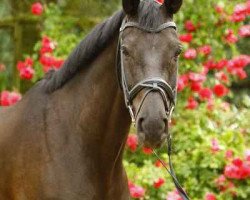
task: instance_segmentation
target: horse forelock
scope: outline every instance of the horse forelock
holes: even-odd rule
[[[161,11],[161,7],[164,6],[159,4],[154,0],[143,0],[145,1],[141,1],[141,2],[138,9],[138,22],[140,25],[141,26],[147,29],[155,29],[164,23],[165,18]]]

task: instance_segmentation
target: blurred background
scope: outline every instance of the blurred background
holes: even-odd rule
[[[5,78],[7,82],[4,86],[2,82],[0,88],[19,88],[20,86],[16,64],[19,60],[23,59],[23,56],[32,54],[34,49],[34,45],[38,42],[44,29],[49,29],[46,31],[57,31],[54,33],[49,33],[56,37],[62,38],[66,37],[62,43],[66,40],[73,40],[71,46],[65,51],[70,52],[79,39],[83,38],[95,24],[102,21],[105,17],[111,15],[114,11],[118,9],[119,3],[117,0],[103,0],[105,1],[97,0],[93,1],[87,0],[74,0],[70,1],[66,0],[49,0],[41,1],[45,7],[51,3],[50,10],[46,10],[42,17],[35,17],[38,15],[32,13],[31,6],[34,1],[30,0],[24,0],[20,1],[14,0],[0,0],[0,63],[5,65],[7,70]],[[22,91],[26,91],[25,87]],[[38,8],[34,8],[35,11]]]
[[[249,67],[250,59],[250,27],[249,23],[250,7],[250,0],[184,0],[182,9],[174,18],[178,26],[179,36],[183,46],[183,52],[179,61],[178,104],[171,125],[172,132],[174,136],[174,147],[173,152],[177,175],[193,200],[213,200],[250,199],[250,85],[250,71]],[[0,0],[0,106],[12,106],[20,100],[27,90],[31,87],[51,69],[59,69],[64,61],[72,50],[90,31],[94,26],[113,14],[116,10],[121,9],[121,0]],[[131,133],[128,137],[124,163],[128,173],[131,197],[135,199],[165,200],[181,200],[170,179],[157,159],[153,157],[151,149],[139,147],[135,131],[131,127]],[[166,150],[162,149],[159,153],[167,160]]]

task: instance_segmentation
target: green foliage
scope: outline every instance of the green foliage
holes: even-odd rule
[[[86,33],[82,32],[83,31],[76,26],[77,21],[76,18],[69,16],[65,16],[63,17],[63,11],[55,4],[50,4],[49,9],[46,9],[45,15],[44,26],[43,30],[40,35],[45,35],[51,38],[56,40],[57,46],[55,53],[54,51],[55,56],[62,56],[65,58],[69,55],[72,50],[77,44],[83,38]],[[62,18],[65,18],[63,19],[68,23],[62,23]],[[36,46],[36,50],[40,49],[40,45]]]

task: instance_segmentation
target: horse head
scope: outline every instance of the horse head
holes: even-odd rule
[[[123,0],[123,9],[126,15],[124,19],[120,30],[118,54],[119,66],[120,84],[123,90],[126,104],[135,123],[139,140],[145,147],[158,148],[162,146],[168,137],[168,123],[175,105],[176,91],[178,68],[178,57],[181,52],[181,46],[176,29],[176,25],[173,21],[173,16],[180,8],[182,4],[182,0],[165,0],[164,4],[159,1],[146,0],[142,1],[138,0]]]

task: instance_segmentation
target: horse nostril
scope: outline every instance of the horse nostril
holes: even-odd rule
[[[143,131],[143,127],[142,124],[144,120],[143,116],[142,118],[141,116],[138,120],[137,125],[139,127],[137,127],[139,131]]]
[[[168,119],[169,118],[165,117],[163,119],[164,124],[166,125],[168,123]]]
[[[167,128],[168,124],[168,122],[167,118],[163,118],[162,132],[165,132]]]
[[[169,123],[169,119],[166,117],[163,118],[164,126],[164,132],[168,132]]]

